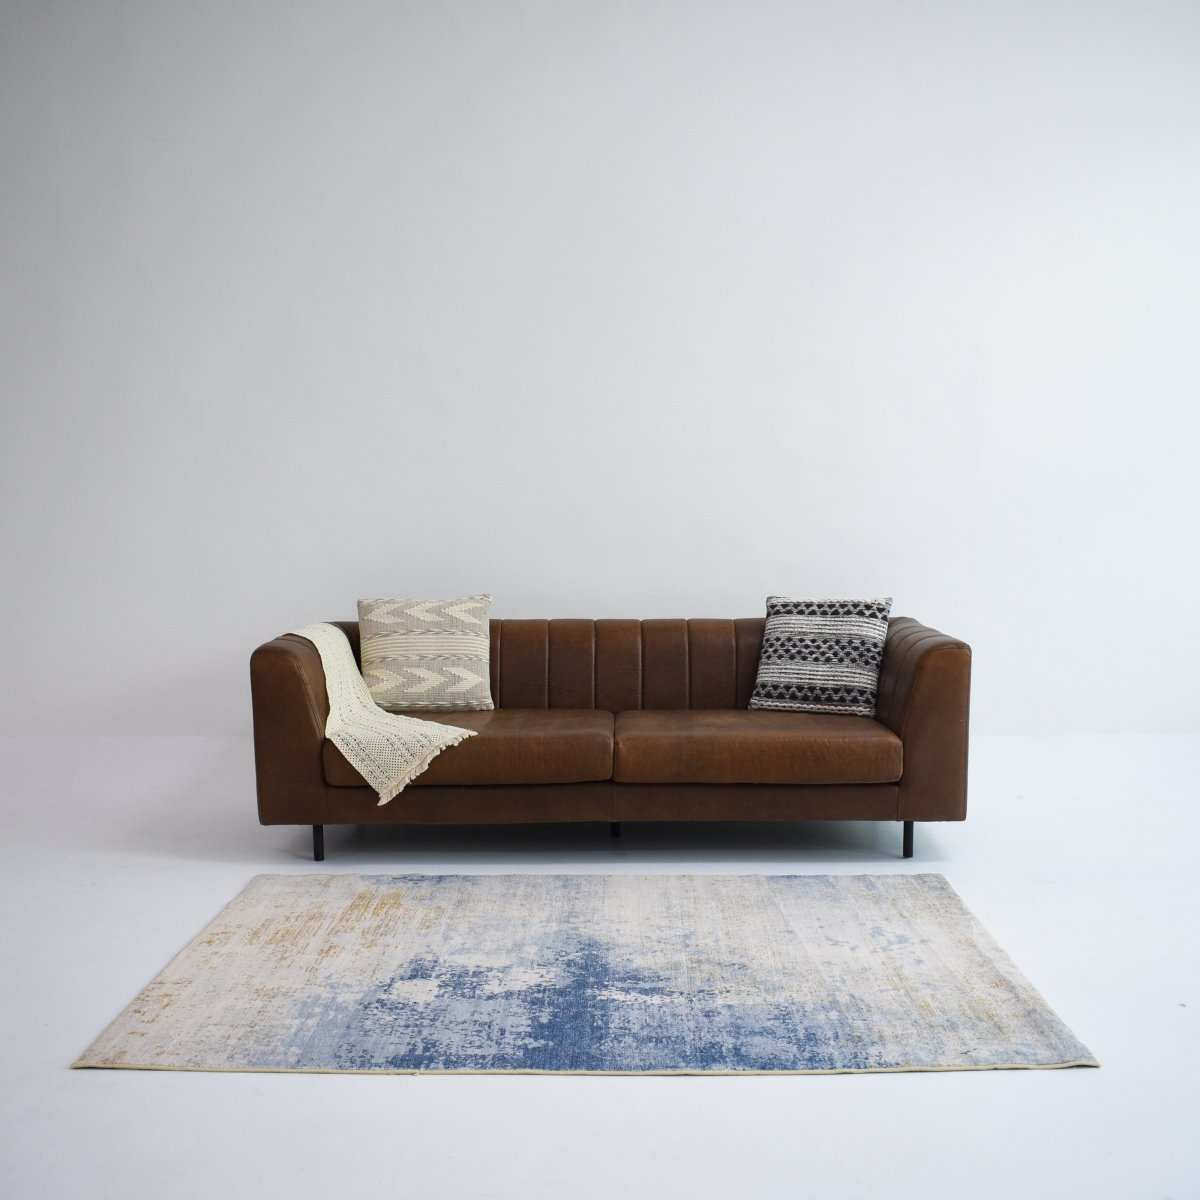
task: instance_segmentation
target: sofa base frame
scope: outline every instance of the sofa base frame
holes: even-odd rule
[[[907,859],[914,857],[914,821],[903,821],[902,857]],[[324,861],[325,857],[324,842],[324,825],[315,823],[312,827],[313,833],[313,861]],[[621,833],[621,822],[611,822],[610,827],[610,836],[614,838],[619,837]]]

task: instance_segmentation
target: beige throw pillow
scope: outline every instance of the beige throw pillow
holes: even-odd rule
[[[455,600],[365,599],[358,600],[362,673],[375,703],[387,711],[441,711],[493,709],[490,687],[490,593]]]

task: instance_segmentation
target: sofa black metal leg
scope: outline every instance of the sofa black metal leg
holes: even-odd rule
[[[913,857],[914,851],[914,821],[905,821],[903,825],[903,858],[909,858]]]
[[[620,836],[621,832],[621,826],[619,822],[612,822],[610,825],[610,836],[615,838]]]
[[[325,857],[324,846],[323,825],[317,824],[313,824],[313,855],[314,861],[324,861]]]

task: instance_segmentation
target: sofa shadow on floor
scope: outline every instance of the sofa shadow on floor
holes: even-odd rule
[[[928,825],[918,827],[914,859],[899,857],[902,824],[860,821],[669,823],[624,824],[620,838],[610,837],[607,823],[443,826],[347,825],[326,828],[327,862],[313,862],[311,830],[307,827],[264,827],[247,819],[244,799],[221,790],[211,796],[208,806],[191,805],[182,813],[170,798],[162,802],[162,821],[146,822],[145,812],[125,818],[109,814],[103,833],[106,851],[208,863],[242,863],[285,873],[301,864],[308,870],[385,872],[436,869],[444,864],[518,870],[542,864],[565,873],[602,864],[711,864],[733,870],[767,864],[775,871],[804,873],[839,864],[861,864],[875,870],[919,870],[946,859],[945,839]]]
[[[941,860],[942,840],[922,827],[915,860],[899,859],[901,826],[899,822],[814,821],[798,822],[638,823],[624,825],[620,838],[610,838],[607,825],[599,823],[468,826],[369,826],[332,827],[326,831],[329,847],[345,859],[334,859],[335,869],[350,870],[368,861],[374,870],[391,860],[409,869],[414,863],[435,865],[447,861],[503,867],[509,858],[515,870],[531,862],[543,862],[565,873],[578,866],[637,862],[740,865],[792,863],[798,873],[833,864],[862,863],[892,867]],[[276,830],[271,832],[285,860],[312,863],[309,832]]]

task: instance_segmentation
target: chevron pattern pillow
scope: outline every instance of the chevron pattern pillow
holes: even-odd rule
[[[864,600],[842,599],[800,599],[774,596],[767,599],[767,613],[756,684],[748,707],[755,709],[874,716],[879,673],[888,626],[892,598]]]
[[[362,673],[375,703],[387,711],[441,711],[493,709],[489,671],[490,647],[490,593],[454,600],[362,599],[358,601]]]

